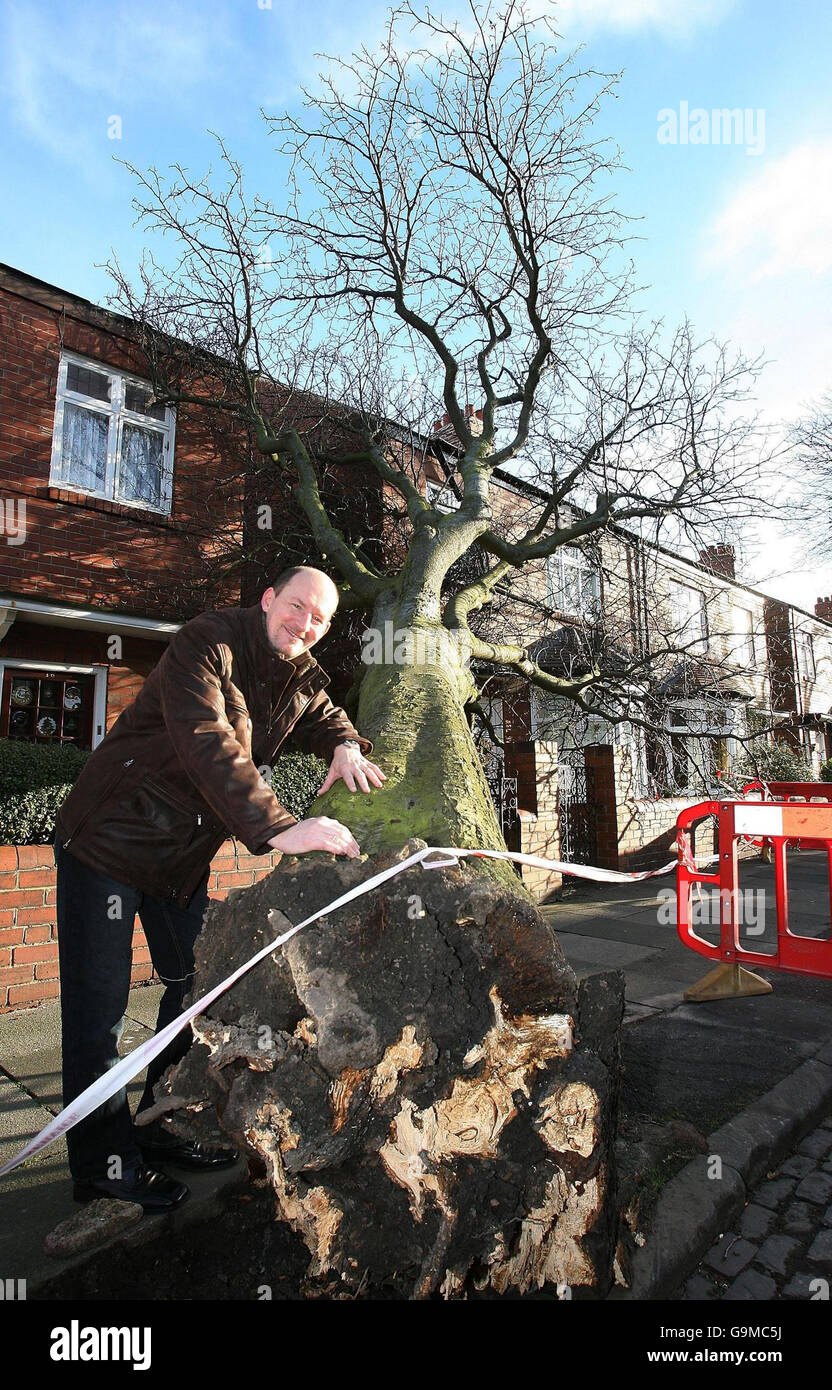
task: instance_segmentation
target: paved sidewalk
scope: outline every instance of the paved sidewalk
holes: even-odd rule
[[[705,1004],[684,1004],[683,991],[707,972],[711,964],[681,945],[675,930],[674,875],[629,886],[581,886],[547,909],[568,959],[579,975],[619,967],[626,976],[626,1024],[623,1045],[622,1112],[660,1122],[683,1121],[707,1135],[806,1064],[825,1069],[816,1059],[824,1045],[832,1043],[832,982],[771,972],[773,995]],[[0,1017],[0,1163],[13,1155],[60,1110],[60,1016],[57,1004]],[[32,1290],[69,1264],[43,1255],[43,1239],[56,1224],[76,1212],[61,1139],[0,1181],[0,1278],[26,1278]],[[819,936],[829,931],[829,892],[825,854],[808,853],[793,856],[791,901],[794,928]],[[222,1189],[239,1181],[246,1168],[242,1161],[234,1168],[207,1175],[178,1172],[193,1192],[181,1210],[161,1217],[144,1217],[130,1239],[148,1239],[164,1223],[177,1227],[200,1219],[212,1210]],[[742,885],[751,891],[754,911],[746,926],[755,949],[768,950],[773,939],[773,869],[757,863],[742,866]],[[144,1041],[153,1026],[160,987],[146,986],[131,992],[122,1050]],[[134,1105],[142,1089],[141,1077],[128,1088]],[[702,933],[716,939],[715,927],[701,926]]]
[[[0,1164],[11,1158],[61,1110],[60,1005],[51,1003],[33,1009],[0,1016]],[[66,1141],[62,1136],[0,1181],[0,1278],[26,1279],[30,1297],[39,1285],[72,1263],[47,1256],[43,1249],[45,1237],[55,1226],[80,1210],[72,1195],[72,1182],[67,1168]],[[170,1173],[188,1185],[191,1195],[180,1211],[169,1215],[144,1216],[132,1239],[148,1239],[166,1223],[196,1220],[209,1213],[224,1185],[238,1182],[247,1168],[243,1160],[232,1167],[210,1175],[170,1168]],[[131,990],[121,1046],[122,1055],[151,1036],[163,986],[149,985]],[[143,1090],[143,1074],[128,1085],[128,1097],[134,1110]]]
[[[697,1269],[672,1297],[688,1301],[762,1301],[780,1299],[829,1301],[832,1288],[832,1116],[803,1139],[791,1154],[750,1191],[748,1202],[733,1225],[711,1249]]]

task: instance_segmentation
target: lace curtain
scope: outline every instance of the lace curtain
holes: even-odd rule
[[[109,422],[108,418],[68,402],[64,406],[62,452],[63,476],[69,484],[88,491],[103,491],[106,483],[106,465]]]
[[[123,427],[120,469],[119,474],[119,496],[125,500],[143,502],[156,507],[161,506],[161,491],[163,460],[163,436],[157,431],[145,429],[126,422]]]

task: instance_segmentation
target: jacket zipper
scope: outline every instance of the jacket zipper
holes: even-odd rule
[[[94,805],[92,805],[76,826],[75,830],[69,838],[62,842],[62,847],[66,849],[85,824],[93,812],[105,797],[112,790],[118,775],[118,769],[115,769],[112,777],[108,782],[104,791],[97,799]],[[132,758],[121,763],[121,767],[130,767],[134,761]]]

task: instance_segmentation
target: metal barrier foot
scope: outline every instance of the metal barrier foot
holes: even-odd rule
[[[700,980],[685,991],[683,997],[686,1002],[703,1002],[711,1000],[754,996],[771,993],[773,988],[771,983],[755,973],[737,964],[721,963],[709,972]]]

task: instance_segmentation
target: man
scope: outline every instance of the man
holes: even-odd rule
[[[284,571],[255,606],[204,613],[182,626],[132,702],[89,759],[58,814],[55,841],[65,1106],[116,1061],[130,984],[132,927],[137,912],[144,928],[155,969],[166,988],[159,1007],[157,1031],[178,1015],[194,974],[193,947],[206,911],[209,863],[230,833],[256,855],[276,849],[293,855],[319,850],[356,857],[361,851],[347,827],[325,816],[298,821],[283,808],[257,768],[270,765],[286,742],[331,760],[321,793],[341,777],[350,790],[369,792],[387,779],[367,755],[373,748],[325,694],[328,678],[308,651],[327,633],[338,602],[337,588],[324,573],[306,566]],[[66,1134],[75,1200],[88,1201],[103,1195],[139,1202],[147,1210],[164,1210],[187,1198],[189,1188],[146,1164],[147,1159],[206,1169],[235,1162],[235,1152],[178,1141],[159,1123],[133,1127],[124,1088]],[[149,1066],[139,1111],[153,1104],[153,1084],[190,1047],[191,1033],[185,1029]]]

